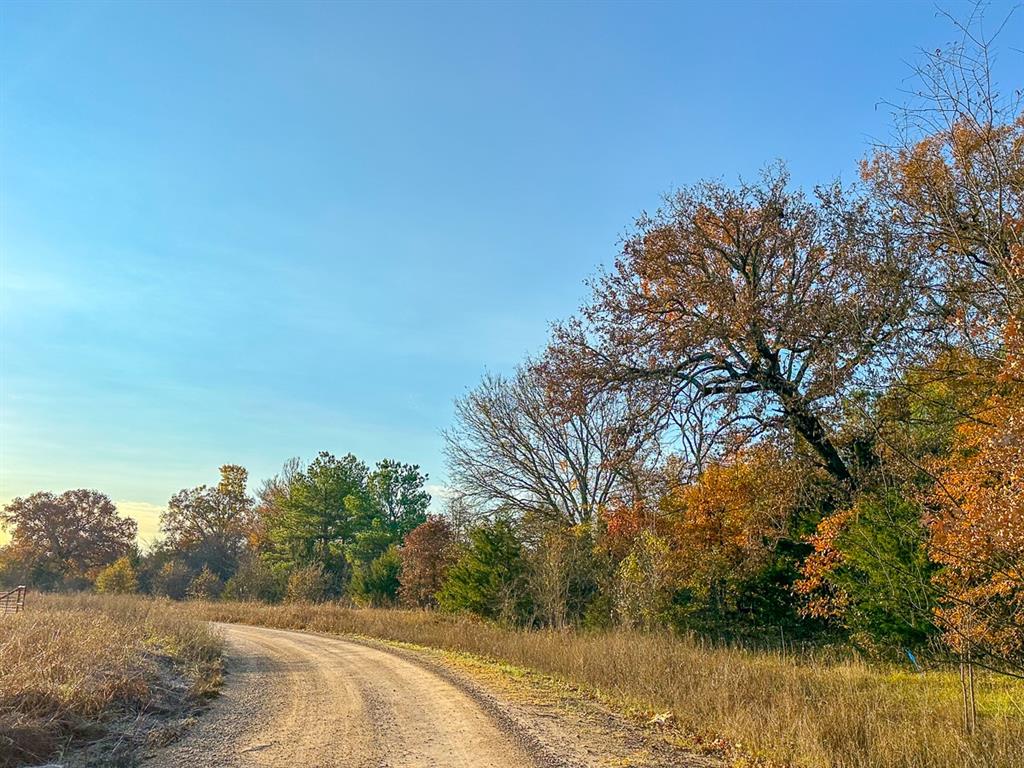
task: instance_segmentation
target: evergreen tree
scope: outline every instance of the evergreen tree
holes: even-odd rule
[[[528,582],[527,564],[523,547],[507,519],[481,525],[470,531],[468,547],[449,572],[448,577],[438,596],[439,605],[445,610],[456,612],[464,611],[495,620],[518,623],[525,623],[531,614],[532,604]]]
[[[349,592],[357,602],[364,605],[379,606],[392,605],[396,601],[400,584],[399,577],[401,566],[401,559],[396,545],[391,545],[379,556],[354,570]]]
[[[315,566],[327,577],[332,591],[337,593],[343,589],[347,574],[346,549],[359,529],[363,510],[369,505],[366,483],[368,471],[366,465],[350,453],[340,459],[327,452],[321,452],[308,468],[294,476],[286,493],[280,494],[273,508],[268,511],[266,521],[270,560],[285,569],[295,566]]]

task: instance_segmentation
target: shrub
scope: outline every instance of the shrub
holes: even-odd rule
[[[665,540],[646,529],[640,534],[626,558],[620,563],[616,576],[614,604],[617,616],[620,622],[628,628],[649,630],[663,623],[669,600],[670,564],[670,550]]]
[[[468,547],[449,572],[448,577],[438,596],[439,605],[445,610],[453,612],[469,612],[487,618],[513,623],[524,623],[529,619],[532,609],[524,550],[508,521],[501,520],[482,525],[470,531]]]
[[[597,556],[593,537],[588,525],[577,525],[572,528],[556,527],[544,531],[538,544],[531,552],[529,558],[530,583],[536,617],[539,622],[550,627],[558,627],[581,623],[598,595],[601,567],[605,564]]]
[[[152,590],[154,594],[177,600],[183,599],[186,595],[192,576],[191,570],[180,560],[172,560],[164,564],[152,579]]]
[[[102,594],[131,594],[138,591],[138,579],[134,566],[129,557],[122,557],[100,571],[95,580],[96,591]]]
[[[187,597],[190,599],[207,600],[213,600],[219,598],[223,590],[224,586],[220,578],[207,567],[204,567],[191,581],[187,590]]]
[[[393,545],[367,565],[355,569],[350,586],[350,594],[360,605],[382,606],[391,605],[396,601],[400,584],[399,579],[401,560],[397,547]]]
[[[242,560],[237,571],[225,584],[222,595],[225,599],[245,601],[277,602],[281,600],[284,591],[282,581],[266,563],[261,557],[249,556]]]
[[[401,567],[399,575],[399,597],[403,605],[414,607],[430,607],[436,605],[436,596],[442,585],[451,565],[454,541],[452,529],[443,518],[434,517],[420,525],[407,535],[400,551]]]
[[[853,505],[823,520],[812,540],[816,551],[805,561],[802,580],[797,584],[798,591],[808,596],[807,611],[811,615],[838,620],[849,629],[855,642],[874,651],[899,652],[903,646],[922,646],[935,630],[931,615],[934,597],[929,581],[934,567],[927,559],[926,536],[920,506],[892,492],[884,495],[864,494]]]
[[[326,597],[330,584],[329,578],[320,565],[310,565],[294,569],[288,577],[285,598],[288,602],[322,602]]]

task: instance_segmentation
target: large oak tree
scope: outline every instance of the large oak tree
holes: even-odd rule
[[[57,495],[47,492],[39,492],[25,498],[16,498],[0,510],[0,524],[12,533],[8,554],[23,568],[24,575],[40,582],[40,586],[56,587],[65,582],[90,578],[99,570],[131,552],[135,544],[137,524],[133,519],[120,516],[109,496],[94,490],[76,489]]]
[[[712,421],[744,437],[785,426],[807,446],[837,481],[848,482],[855,472],[837,440],[836,414],[841,398],[885,373],[900,348],[914,304],[911,266],[868,201],[835,187],[818,191],[813,198],[792,189],[783,167],[766,169],[759,182],[730,187],[710,181],[676,191],[656,214],[641,217],[613,269],[595,282],[593,298],[578,318],[557,328],[548,363],[549,372],[584,394],[599,389],[617,389],[669,411],[711,411]]]

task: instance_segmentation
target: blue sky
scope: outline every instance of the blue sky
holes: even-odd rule
[[[931,3],[583,4],[7,3],[0,9],[0,501],[42,489],[98,487],[144,521],[144,537],[152,535],[156,510],[179,488],[214,481],[220,463],[247,465],[255,484],[291,456],[351,451],[370,462],[386,456],[422,464],[439,487],[445,483],[440,436],[456,398],[486,370],[506,371],[544,345],[549,322],[572,312],[584,296],[583,278],[614,258],[618,240],[631,220],[672,187],[706,177],[753,176],[765,162],[784,157],[801,184],[852,176],[871,141],[886,137],[890,118],[880,101],[898,98],[916,49],[941,46],[952,34]]]

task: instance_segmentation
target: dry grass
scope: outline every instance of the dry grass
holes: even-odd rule
[[[967,738],[960,730],[959,680],[947,673],[918,674],[851,661],[831,662],[733,650],[707,649],[674,637],[621,632],[591,633],[513,631],[485,623],[421,612],[349,609],[334,605],[180,604],[134,598],[82,597],[35,598],[27,613],[0,621],[0,767],[47,759],[69,742],[100,738],[111,723],[130,715],[164,709],[201,694],[216,678],[219,641],[197,618],[362,635],[467,653],[550,674],[628,710],[673,712],[683,730],[705,744],[723,736],[749,755],[804,766],[839,768],[1009,768],[1024,765],[1024,683],[983,675],[979,692],[979,734]],[[167,696],[168,677],[191,687],[183,696]]]
[[[673,712],[682,728],[704,743],[724,736],[752,757],[797,765],[836,768],[1002,768],[1024,766],[1024,684],[1010,679],[982,676],[979,692],[979,733],[970,738],[962,734],[958,679],[950,673],[916,674],[854,661],[830,662],[735,650],[709,649],[666,635],[643,635],[624,632],[589,633],[512,631],[484,623],[423,612],[349,609],[333,605],[273,606],[220,602],[193,607],[210,619],[325,632],[356,634],[469,653],[543,672],[578,685],[626,709]]]
[[[0,618],[0,767],[43,763],[60,753],[67,745],[101,740],[119,723],[131,718],[135,732],[147,725],[147,715],[168,715],[206,693],[219,679],[220,642],[207,625],[188,616],[173,604],[127,598],[83,596],[66,597],[30,595],[26,612]],[[123,752],[132,747],[130,738],[121,740],[118,749]]]

